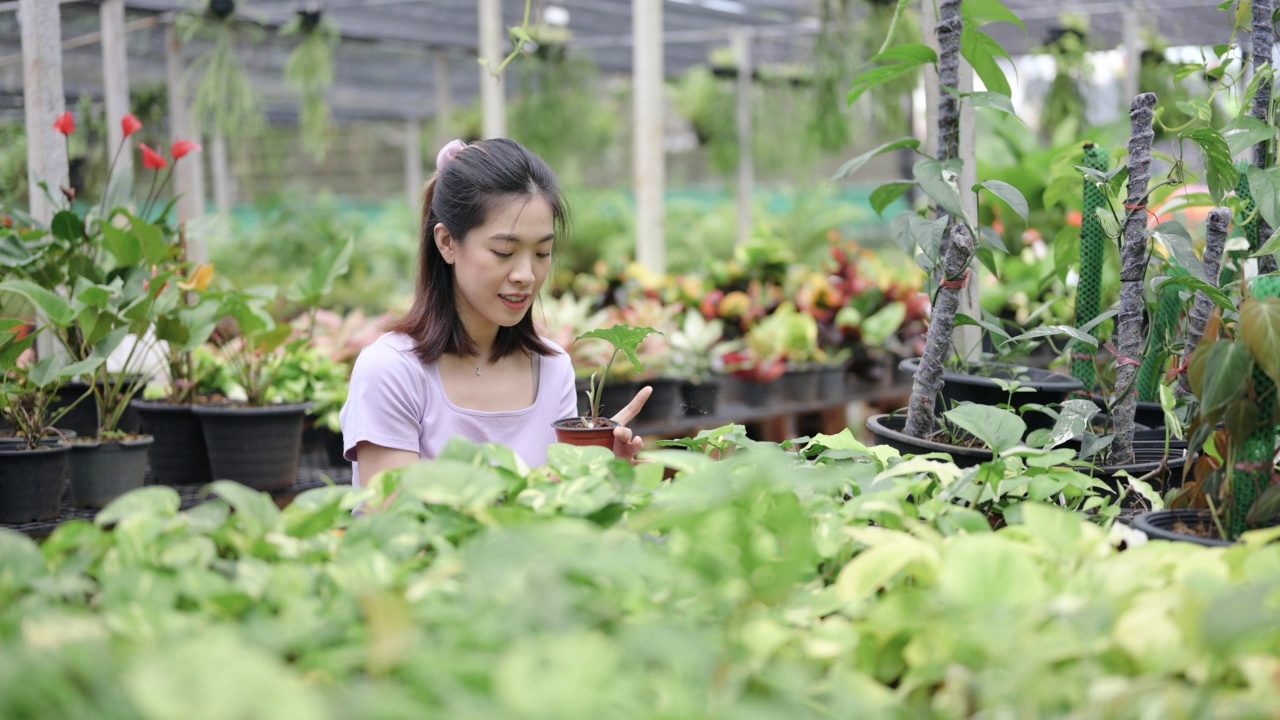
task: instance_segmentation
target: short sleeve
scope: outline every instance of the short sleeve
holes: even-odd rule
[[[566,353],[560,383],[560,411],[556,420],[578,416],[577,394],[574,368]]]
[[[353,368],[348,399],[340,414],[345,459],[356,462],[355,445],[363,441],[398,450],[420,452],[420,440],[427,399],[425,374],[416,357],[406,355],[385,342],[375,342],[361,352]]]

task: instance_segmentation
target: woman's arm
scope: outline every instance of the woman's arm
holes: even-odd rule
[[[356,451],[362,485],[366,485],[378,472],[405,467],[419,461],[421,456],[416,452],[389,448],[366,441],[362,441],[356,444]]]

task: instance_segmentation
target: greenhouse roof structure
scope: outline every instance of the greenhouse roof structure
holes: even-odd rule
[[[479,91],[477,0],[240,0],[238,12],[272,29],[281,26],[302,9],[319,9],[337,25],[344,38],[337,52],[337,79],[329,98],[339,120],[431,117],[436,112],[436,58],[446,56],[452,102],[468,105]],[[753,63],[809,63],[822,0],[664,0],[664,72],[671,77],[707,60],[711,50],[728,45],[730,33],[744,29],[753,34]],[[1015,54],[1039,46],[1066,14],[1089,18],[1089,44],[1096,49],[1112,48],[1123,40],[1125,20],[1139,19],[1169,45],[1194,45],[1224,42],[1231,36],[1227,21],[1211,0],[1059,1],[1005,0],[1005,4],[1027,23],[1027,34],[1009,24],[990,25],[989,32]],[[534,0],[533,8],[545,21],[555,17],[571,32],[570,49],[590,56],[605,74],[628,74],[632,67],[632,0]],[[100,94],[103,83],[101,57],[95,36],[99,29],[98,3],[91,0],[61,0],[65,88],[68,98]],[[165,82],[165,40],[163,19],[204,0],[126,0],[130,83],[136,85]],[[296,113],[297,99],[284,86],[280,76],[294,41],[269,32],[239,49],[271,116],[286,120]],[[0,0],[0,112],[15,113],[21,105],[22,79],[20,32],[15,12],[17,2]],[[525,0],[501,0],[504,26],[521,25]],[[199,45],[183,50],[188,63],[201,51]],[[856,12],[865,12],[863,2],[850,0]]]

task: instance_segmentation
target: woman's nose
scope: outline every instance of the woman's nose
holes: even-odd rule
[[[510,273],[509,278],[514,284],[529,284],[533,282],[534,276],[531,259],[521,256],[515,262]]]

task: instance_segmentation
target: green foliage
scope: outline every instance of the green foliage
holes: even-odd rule
[[[283,37],[302,35],[302,40],[291,53],[284,69],[284,81],[302,96],[299,115],[300,133],[303,145],[317,161],[325,157],[330,141],[331,114],[325,94],[334,82],[335,53],[341,38],[337,25],[329,18],[321,18],[313,27],[304,22],[305,15],[299,15],[279,29],[279,34]]]
[[[176,492],[159,486],[126,495],[99,515],[101,522],[72,521],[40,545],[8,531],[0,537],[0,716],[159,718],[397,717],[612,718],[1087,716],[1264,716],[1280,702],[1271,651],[1280,641],[1280,620],[1271,599],[1280,583],[1280,547],[1209,549],[1128,538],[1128,550],[1116,552],[1122,529],[1109,533],[1083,517],[1028,498],[1052,488],[1061,472],[1040,468],[1034,486],[930,458],[904,458],[886,447],[866,448],[848,433],[817,437],[789,453],[721,428],[706,439],[733,451],[717,462],[696,451],[655,452],[655,459],[684,466],[674,483],[661,482],[660,463],[634,467],[597,448],[555,447],[548,467],[525,472],[504,449],[455,443],[439,460],[383,475],[368,488],[332,487],[309,491],[280,511],[262,494],[215,482],[209,503],[179,512]],[[995,501],[1008,505],[1005,527],[993,532],[984,513]],[[382,511],[350,514],[357,502]],[[972,503],[955,501],[977,489]]]
[[[191,64],[188,74],[200,78],[192,99],[192,113],[208,132],[218,132],[229,139],[253,135],[263,128],[265,121],[260,98],[245,67],[239,46],[240,42],[260,39],[263,33],[255,23],[241,20],[234,15],[220,19],[204,12],[204,3],[199,3],[178,14],[176,24],[184,44],[198,38],[210,42],[212,46]]]
[[[600,418],[600,405],[604,385],[613,364],[619,353],[623,353],[637,373],[643,370],[642,362],[637,354],[637,350],[641,342],[650,335],[661,333],[649,327],[634,327],[622,324],[604,328],[592,330],[575,337],[575,343],[585,339],[599,339],[608,342],[613,349],[604,367],[598,373],[592,372],[588,395],[591,405],[591,415],[589,420],[593,427]]]
[[[585,57],[552,55],[526,58],[512,67],[518,78],[521,96],[512,103],[508,115],[512,136],[541,157],[565,180],[584,182],[590,177],[588,173],[607,149],[618,142],[619,117],[623,115],[624,106],[619,98],[609,96],[593,62]]]

